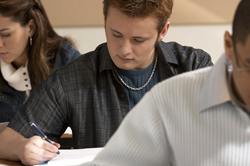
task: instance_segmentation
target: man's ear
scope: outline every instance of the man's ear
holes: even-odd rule
[[[166,34],[167,34],[170,24],[170,22],[167,22],[161,31],[158,38],[158,41],[162,41]]]
[[[232,37],[227,30],[224,35],[224,41],[225,53],[227,57],[231,60],[233,59],[234,52],[233,43]]]
[[[28,25],[28,32],[30,37],[32,37],[36,31],[36,25],[33,19],[31,19],[28,24],[27,27]]]

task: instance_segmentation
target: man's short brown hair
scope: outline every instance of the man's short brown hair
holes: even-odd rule
[[[136,17],[140,18],[147,17],[152,15],[156,17],[158,21],[158,27],[157,27],[159,34],[163,28],[167,22],[167,21],[172,13],[173,1],[174,0],[103,0],[103,13],[106,21],[108,14],[108,9],[111,7],[118,9],[120,11],[130,17]]]

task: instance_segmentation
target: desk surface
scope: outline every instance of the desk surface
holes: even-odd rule
[[[22,166],[21,162],[19,162],[7,160],[0,159],[0,166]]]

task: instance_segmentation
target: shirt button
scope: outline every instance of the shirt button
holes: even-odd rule
[[[26,86],[27,87],[28,87],[27,83]]]
[[[28,79],[25,79],[25,81],[28,81]]]
[[[26,72],[24,72],[23,75],[26,75]]]

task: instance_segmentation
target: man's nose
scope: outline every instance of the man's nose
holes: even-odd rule
[[[122,52],[120,52],[121,56],[125,56],[131,53],[132,51],[132,46],[130,41],[128,40],[124,40],[121,45],[120,51]]]

